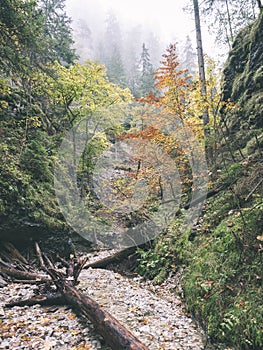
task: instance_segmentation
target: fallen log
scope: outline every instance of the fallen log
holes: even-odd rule
[[[123,261],[123,259],[127,258],[135,253],[138,247],[137,246],[133,246],[114,253],[114,254],[111,255],[94,262],[86,264],[84,267],[84,269],[93,268],[106,268],[108,265],[113,264],[119,263]]]
[[[94,325],[98,333],[105,339],[106,343],[110,346],[115,350],[147,350],[148,348],[143,344],[126,328],[116,319],[105,310],[96,302],[92,299],[68,284],[60,280],[56,283],[59,284],[59,288],[62,292],[64,297],[68,304],[72,306],[77,311],[88,318]]]

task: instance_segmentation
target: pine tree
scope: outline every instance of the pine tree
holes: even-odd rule
[[[35,2],[11,0],[2,0],[0,8],[0,47],[1,53],[0,70],[2,70],[4,75],[20,73],[25,73],[31,70],[31,68],[36,60],[42,53],[42,47],[44,46],[42,32],[43,25],[41,12],[37,7]]]
[[[123,64],[121,55],[120,51],[117,46],[111,55],[110,59],[107,64],[108,72],[108,76],[110,81],[117,84],[121,87],[123,88],[127,87],[127,81],[125,72]]]
[[[106,28],[102,42],[104,47],[103,53],[103,57],[101,57],[103,63],[107,66],[111,60],[114,53],[116,49],[120,52],[121,52],[122,46],[122,36],[119,22],[118,21],[115,14],[113,12],[109,12],[106,19]]]
[[[52,61],[57,60],[63,64],[72,64],[74,60],[77,57],[72,47],[73,45],[72,31],[70,26],[71,20],[67,15],[65,11],[65,0],[39,0],[39,7],[41,8],[43,19],[44,24],[43,33],[45,41],[48,43],[48,51],[47,49],[48,60]]]
[[[193,49],[192,43],[190,37],[187,35],[185,43],[183,49],[183,57],[182,66],[183,68],[188,70],[189,75],[194,76],[196,71],[196,62],[197,58],[195,53]]]
[[[122,39],[120,26],[114,13],[109,13],[106,22],[106,30],[102,49],[101,62],[105,64],[108,70],[108,76],[111,82],[118,84],[122,87],[127,87],[127,80],[125,70],[123,63],[122,54]]]
[[[140,59],[139,56],[141,49],[141,26],[136,26],[127,33],[125,37],[125,48],[123,54],[124,61],[123,61],[127,77],[127,83],[133,95],[137,97],[137,92],[139,87],[140,71],[139,63]]]
[[[154,33],[150,32],[148,35],[146,40],[145,41],[149,50],[149,52],[151,59],[152,64],[155,70],[158,67],[162,56],[163,50],[162,46],[159,39]]]
[[[144,97],[148,95],[151,91],[155,90],[154,85],[154,79],[153,70],[154,72],[153,66],[151,62],[149,53],[147,48],[146,47],[145,43],[143,43],[141,56],[140,63],[140,67],[141,73],[139,89],[138,88],[138,93],[140,97]]]
[[[82,62],[86,61],[88,59],[92,59],[93,57],[93,48],[92,37],[92,33],[88,25],[85,20],[81,19],[79,19],[76,24],[74,28],[74,35],[75,45],[77,53],[80,57],[79,61]]]

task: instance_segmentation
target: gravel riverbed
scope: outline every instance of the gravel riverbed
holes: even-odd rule
[[[141,277],[134,275],[129,278],[111,270],[87,268],[80,273],[78,288],[96,301],[122,323],[151,350],[194,350],[209,349],[205,345],[205,338],[202,330],[186,312],[182,301],[172,292],[173,286],[173,280],[168,280],[161,286],[154,286],[149,282],[144,282]],[[78,316],[67,306],[53,306],[45,307],[38,305],[21,307],[5,308],[4,304],[13,300],[29,298],[37,287],[33,285],[11,283],[0,289],[0,349],[25,350],[34,349],[38,350],[63,349],[73,350],[92,349],[111,350],[96,332],[93,326],[88,320]]]

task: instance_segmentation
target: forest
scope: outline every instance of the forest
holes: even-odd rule
[[[73,23],[66,10],[66,0],[1,0],[0,9],[0,153],[0,329],[0,349],[101,349],[105,350],[164,349],[210,349],[255,350],[263,348],[262,264],[263,236],[263,40],[263,5],[261,0],[186,0],[184,10],[195,19],[196,43],[188,36],[180,44],[174,42],[163,44],[154,33],[144,33],[138,26],[124,31],[115,12],[109,12],[101,33],[93,33],[88,19]],[[203,51],[202,25],[205,21],[214,34],[216,42],[227,51],[227,59],[220,63]]]

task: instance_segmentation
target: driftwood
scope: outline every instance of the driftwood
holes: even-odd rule
[[[76,289],[72,284],[73,280],[63,278],[60,272],[55,271],[50,265],[48,271],[58,289],[62,294],[67,304],[73,307],[78,312],[85,316],[94,324],[97,331],[105,340],[107,344],[115,350],[147,350],[148,348],[144,345],[128,330],[115,318],[105,310],[94,300]]]
[[[65,304],[69,305],[79,313],[88,318],[94,325],[97,331],[105,340],[105,342],[115,350],[147,350],[148,348],[144,345],[127,329],[114,317],[100,306],[97,302],[75,288],[77,283],[77,279],[87,260],[87,258],[78,261],[75,257],[69,262],[59,257],[59,259],[63,266],[66,267],[66,272],[59,271],[47,256],[42,254],[37,242],[35,245],[41,268],[49,277],[49,283],[52,280],[56,287],[55,293],[45,294],[35,296],[29,299],[14,301],[5,305],[6,307],[32,305],[36,304],[45,305],[56,305]],[[2,266],[7,274],[11,271],[6,266]],[[19,270],[18,275],[23,275],[24,271]],[[10,273],[14,276],[14,270]]]

